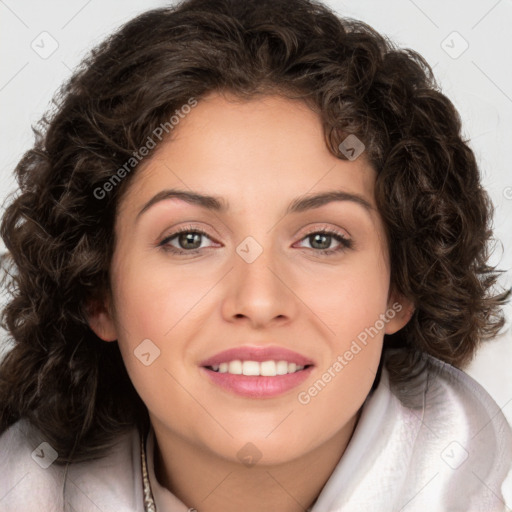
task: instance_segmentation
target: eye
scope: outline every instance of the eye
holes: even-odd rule
[[[200,229],[192,227],[183,227],[163,239],[158,245],[158,246],[167,251],[178,254],[194,254],[200,252],[200,249],[203,249],[202,244],[202,238],[205,237],[210,240],[211,240],[208,234]],[[178,246],[171,244],[173,240]]]
[[[348,239],[344,234],[335,230],[319,229],[321,230],[310,231],[302,240],[306,240],[310,243],[311,247],[314,251],[323,255],[327,255],[341,252],[351,248],[353,245],[352,240]],[[339,244],[336,248],[329,248],[334,240]]]
[[[195,254],[199,253],[204,249],[213,246],[202,246],[203,238],[212,240],[210,236],[201,229],[191,226],[186,226],[165,237],[158,245],[164,250],[176,254]],[[307,240],[310,244],[310,249],[319,254],[324,255],[328,255],[342,252],[353,247],[352,240],[348,239],[342,232],[330,229],[317,229],[305,235],[300,241]],[[338,246],[334,248],[330,248],[333,241],[337,242]]]

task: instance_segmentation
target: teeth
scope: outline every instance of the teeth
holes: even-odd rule
[[[241,361],[239,360],[234,360],[229,363],[228,369],[228,373],[233,374],[239,375],[243,373],[243,366]]]
[[[237,375],[256,376],[270,376],[283,375],[296,372],[304,369],[304,366],[298,365],[282,360],[278,361],[270,360],[262,362],[233,360],[234,361],[219,363],[221,364],[211,366],[211,370],[221,373],[228,373]]]
[[[278,361],[277,365],[276,366],[277,375],[283,375],[287,373],[288,371],[288,363],[285,361]]]
[[[276,362],[274,361],[267,361],[260,363],[258,366],[259,374],[263,376],[276,376],[277,372],[276,371]],[[244,365],[246,364],[245,362]]]
[[[252,361],[244,361],[242,364],[242,371],[243,375],[251,375],[256,376],[260,375],[260,365],[258,362]],[[233,363],[230,363],[230,369],[232,364]]]

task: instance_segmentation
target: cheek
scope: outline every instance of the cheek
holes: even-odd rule
[[[374,273],[368,270],[364,273],[354,273],[348,274],[338,281],[330,281],[330,292],[325,294],[314,303],[315,312],[329,328],[330,333],[326,338],[329,345],[329,349],[322,361],[316,377],[310,384],[310,388],[302,388],[298,400],[306,414],[319,418],[329,418],[329,424],[324,426],[328,432],[333,433],[350,419],[362,405],[370,390],[376,375],[382,352],[384,332],[381,316],[386,314],[388,283],[386,275],[378,272]],[[317,426],[312,424],[312,431]]]
[[[382,319],[386,315],[389,287],[389,273],[383,259],[377,254],[357,257],[352,264],[340,268],[321,283],[314,291],[310,290],[305,301],[321,322],[316,322],[326,334],[325,338],[329,345],[328,358],[322,358],[322,365],[319,369],[319,384],[307,396],[314,399],[318,412],[332,408],[332,412],[345,418],[347,411],[355,412],[365,399],[372,385],[381,357],[385,325]]]
[[[378,261],[362,261],[361,264],[343,266],[322,278],[316,278],[314,287],[303,282],[301,295],[314,314],[318,316],[324,323],[331,335],[331,339],[342,348],[344,343],[358,335],[362,330],[373,325],[386,310],[389,287],[389,274]]]
[[[112,276],[114,301],[116,305],[115,321],[118,334],[119,347],[129,376],[142,399],[150,409],[161,399],[162,389],[176,391],[177,386],[168,372],[172,372],[181,382],[184,378],[182,365],[173,365],[173,361],[179,360],[182,356],[185,340],[191,336],[199,324],[196,320],[196,315],[201,314],[200,300],[212,285],[195,272],[194,275],[184,272],[182,267],[170,270],[169,266],[153,262],[150,266],[140,258],[134,256],[114,259]],[[164,393],[166,401],[169,396]]]
[[[137,265],[133,258],[126,258],[114,257],[112,267],[112,290],[115,307],[115,321],[119,346],[126,368],[131,379],[139,394],[144,395],[144,388],[150,389],[152,378],[161,361],[162,349],[162,333],[165,329],[163,312],[159,309],[162,303],[160,296],[163,292],[162,287],[157,287],[147,266]]]
[[[149,264],[136,257],[116,261],[115,273],[113,274],[114,292],[114,299],[116,303],[117,321],[122,335],[136,344],[146,338],[154,339],[155,343],[159,344],[164,340],[166,335],[191,307],[193,301],[197,301],[197,290],[194,283],[187,282],[179,271],[170,272],[168,267],[153,263]]]

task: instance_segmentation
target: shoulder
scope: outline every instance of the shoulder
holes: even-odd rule
[[[404,385],[390,385],[390,389],[399,403],[398,408],[400,416],[413,433],[410,446],[411,478],[415,485],[428,483],[431,492],[443,497],[445,506],[467,510],[484,511],[502,510],[505,504],[504,482],[512,466],[512,431],[501,409],[483,387],[466,373],[431,356],[425,356],[425,368],[413,379]]]
[[[466,373],[431,356],[426,356],[426,366],[423,376],[419,379],[423,397],[423,403],[413,405],[416,409],[420,408],[422,412],[422,422],[425,427],[430,423],[437,425],[438,430],[443,429],[444,435],[451,435],[475,451],[482,450],[496,451],[498,456],[493,465],[500,460],[501,450],[507,449],[504,453],[509,463],[512,455],[512,431],[501,409],[491,396],[479,383]],[[405,396],[403,390],[397,393],[398,398],[403,402]]]
[[[26,420],[20,420],[0,435],[0,473],[2,477],[0,481],[0,511],[17,510],[22,504],[27,511],[36,510],[43,505],[48,506],[48,510],[57,510],[57,506],[62,508],[62,498],[60,494],[59,483],[62,477],[62,468],[52,464],[54,456],[51,447],[44,445],[44,440],[39,436],[37,431]]]
[[[138,451],[138,434],[136,429],[119,437],[119,441],[108,452],[104,457],[88,461],[66,465],[58,464],[55,460],[58,454],[50,444],[46,442],[40,432],[26,420],[19,420],[0,435],[0,512],[18,510],[28,512],[73,510],[77,511],[93,510],[139,511],[142,500]]]

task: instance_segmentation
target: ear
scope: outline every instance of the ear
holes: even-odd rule
[[[118,340],[117,332],[111,311],[110,302],[107,298],[106,300],[92,300],[87,305],[87,314],[89,326],[98,337],[103,340],[108,342]]]
[[[405,297],[401,294],[394,291],[390,293],[388,301],[388,308],[386,314],[388,321],[384,329],[385,334],[394,334],[405,326],[411,318],[415,309],[413,302]]]

